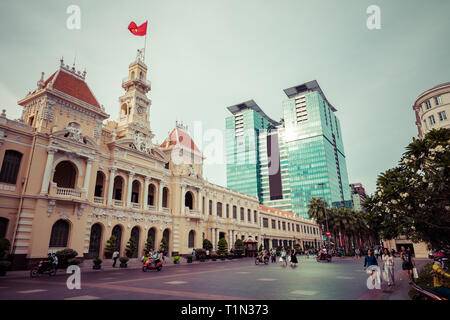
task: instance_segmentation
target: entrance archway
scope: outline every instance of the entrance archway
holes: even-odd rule
[[[169,251],[170,247],[170,231],[169,229],[165,229],[163,233],[163,238],[165,239],[166,243],[165,254],[167,255]]]
[[[52,248],[64,248],[68,245],[67,244],[69,236],[69,231],[70,227],[68,222],[64,220],[60,219],[61,220],[56,221],[53,226],[51,231],[49,247]]]
[[[189,190],[187,193],[186,191],[185,198],[185,207],[188,207],[191,211],[193,208],[193,196],[191,192]]]
[[[116,238],[116,242],[115,246],[118,251],[120,252],[121,250],[121,245],[122,233],[122,229],[120,225],[116,225],[113,229],[112,232],[112,236],[113,234]]]
[[[96,222],[91,228],[90,241],[89,246],[88,257],[92,259],[95,258],[99,257],[100,253],[102,236],[102,228],[100,224]]]
[[[139,240],[140,232],[139,227],[135,226],[131,231],[131,238],[133,238],[135,243],[136,247],[132,254],[132,258],[136,258],[138,257],[139,247]]]

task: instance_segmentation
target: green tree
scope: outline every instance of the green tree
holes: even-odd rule
[[[245,251],[245,247],[243,241],[241,239],[237,239],[235,242],[234,249],[234,254],[238,257],[244,256],[243,255]]]
[[[225,238],[221,238],[218,243],[218,255],[220,256],[224,256],[228,254],[228,244]]]
[[[319,228],[322,235],[322,232],[325,228],[326,222],[326,218],[327,216],[325,210],[327,210],[328,204],[328,203],[320,198],[313,197],[308,204],[308,214],[310,218],[315,220],[319,226]]]
[[[117,248],[117,240],[116,236],[112,235],[111,236],[107,242],[106,246],[105,247],[105,253],[108,254],[112,254]]]
[[[207,239],[204,239],[203,242],[203,249],[211,251],[213,247],[212,243]]]
[[[160,246],[159,250],[162,252],[168,252],[168,246],[166,238],[163,237],[161,240]]]
[[[125,249],[126,253],[128,257],[132,257],[134,254],[137,248],[136,241],[134,237],[130,237],[130,238]]]
[[[145,246],[145,249],[144,250],[147,255],[149,252],[154,250],[154,245],[152,237],[148,236]]]
[[[450,196],[450,129],[431,130],[422,140],[413,138],[412,142],[407,146],[398,166],[378,175],[376,193],[367,200],[365,205],[370,213],[371,222],[376,224],[383,238],[388,240],[403,235],[415,242],[422,241],[428,243],[435,249],[450,250],[450,206],[449,202]]]
[[[2,260],[7,252],[9,252],[11,245],[9,240],[5,238],[0,238],[0,260]]]

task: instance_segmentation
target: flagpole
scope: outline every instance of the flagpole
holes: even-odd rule
[[[147,23],[145,36],[144,49],[144,62],[145,64],[146,49],[147,35],[148,25],[148,21]]]

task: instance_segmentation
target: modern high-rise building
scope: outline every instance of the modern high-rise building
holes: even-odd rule
[[[352,207],[352,202],[349,185],[342,136],[339,119],[335,115],[336,109],[329,103],[316,80],[283,90],[288,97],[282,104],[283,118],[279,123],[268,118],[253,101],[229,107],[233,115],[226,119],[227,137],[227,179],[228,187],[244,193],[257,196],[262,204],[282,210],[291,211],[307,219],[308,203],[312,197],[322,197],[332,206],[341,206]]]
[[[353,205],[353,209],[357,211],[364,210],[362,204],[365,200],[367,197],[367,195],[364,188],[361,183],[351,183],[350,186],[352,197]]]

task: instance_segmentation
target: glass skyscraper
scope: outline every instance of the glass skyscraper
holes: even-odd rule
[[[247,107],[245,103],[240,105],[239,112],[234,113],[236,106],[228,108],[234,115],[227,118],[227,161],[234,160],[234,162],[227,162],[227,183],[229,188],[258,197],[262,204],[279,209],[293,212],[307,219],[308,204],[311,197],[322,197],[332,206],[341,206],[352,207],[352,202],[348,179],[342,136],[339,119],[335,115],[336,109],[328,102],[316,80],[283,90],[288,98],[282,103],[283,117],[281,122],[277,123],[266,116],[258,107],[259,112]],[[237,114],[248,114],[247,118],[255,117],[255,113],[261,116],[255,121],[246,121],[253,124],[252,130],[246,133],[248,144],[239,140],[236,132],[240,132],[241,116]],[[251,165],[247,160],[255,160]]]

